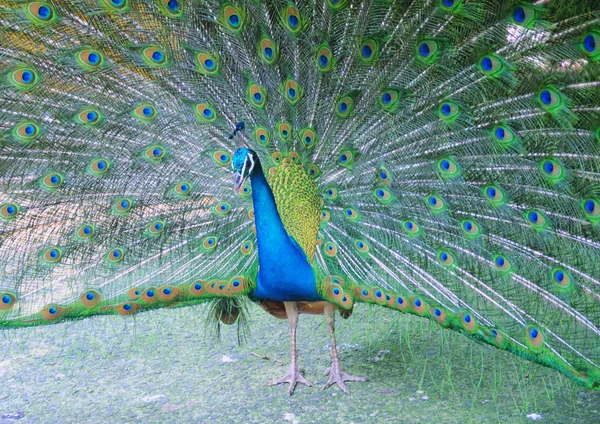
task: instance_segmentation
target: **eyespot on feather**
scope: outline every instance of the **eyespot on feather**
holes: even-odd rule
[[[59,319],[63,314],[65,312],[65,308],[62,307],[57,305],[52,304],[45,307],[41,312],[43,318],[48,321],[55,321]]]
[[[359,221],[361,217],[357,210],[351,207],[347,207],[344,211],[344,216],[349,220],[353,222]]]
[[[416,296],[411,296],[409,299],[409,303],[411,308],[417,315],[422,316],[426,314],[427,312],[428,307],[427,305],[420,297]]]
[[[437,40],[431,39],[425,39],[416,44],[416,58],[421,62],[427,65],[431,65],[439,58],[441,49],[441,44]]]
[[[330,221],[331,217],[331,213],[328,210],[324,209],[321,212],[321,218],[320,222],[321,226],[323,226]]]
[[[291,151],[288,156],[289,160],[293,163],[298,163],[300,159],[300,157],[298,153],[294,151]]]
[[[364,302],[370,303],[373,299],[373,292],[371,291],[369,287],[361,286],[357,286],[354,288],[354,292],[355,298]]]
[[[452,12],[450,13],[458,12],[463,4],[463,0],[440,0],[440,5],[443,10],[447,12]]]
[[[141,299],[143,301],[147,304],[150,304],[155,302],[159,300],[158,293],[157,289],[154,287],[148,287],[142,292]]]
[[[162,286],[157,289],[157,294],[158,298],[162,301],[169,302],[171,302],[175,300],[179,294],[179,289],[176,287],[169,285],[164,285],[166,286]]]
[[[542,174],[549,182],[553,183],[557,183],[565,179],[565,170],[563,166],[556,160],[552,158],[548,158],[541,161],[539,165],[539,169]]]
[[[54,8],[51,4],[44,2],[32,2],[25,6],[25,11],[28,18],[31,23],[38,26],[44,26],[56,21],[58,17]]]
[[[244,276],[235,276],[230,280],[228,284],[228,288],[231,293],[236,294],[241,293],[246,291],[248,287],[248,284]]]
[[[493,207],[497,207],[502,206],[506,204],[508,200],[506,195],[504,191],[500,186],[493,184],[489,184],[482,187],[481,192],[483,195],[490,203]]]
[[[515,24],[527,28],[531,28],[534,26],[538,16],[536,9],[527,3],[521,3],[513,9],[511,16],[511,21]]]
[[[214,122],[217,118],[217,114],[211,106],[206,103],[199,103],[201,104],[196,104],[195,109],[195,114],[198,122],[203,123],[210,123]]]
[[[511,271],[512,266],[510,261],[507,256],[501,255],[495,255],[493,259],[493,261],[495,268],[499,271],[507,273]]]
[[[7,311],[13,308],[16,303],[17,299],[15,294],[10,292],[2,292],[4,293],[0,293],[0,311]]]
[[[433,214],[438,214],[444,212],[447,208],[446,203],[443,198],[433,194],[426,196],[425,200],[427,206]]]
[[[0,205],[0,219],[8,221],[15,219],[21,211],[21,207],[17,203],[9,202]]]
[[[77,62],[81,68],[88,71],[92,71],[101,68],[104,64],[104,56],[98,50],[87,48],[80,51],[75,54],[75,58]]]
[[[303,90],[296,81],[289,78],[284,81],[281,89],[283,95],[287,102],[291,104],[291,105],[295,105],[301,99],[303,94]]]
[[[592,31],[584,33],[581,38],[581,49],[585,55],[596,61],[600,60],[600,30],[592,30]]]
[[[416,221],[411,219],[407,219],[402,222],[402,227],[406,235],[410,237],[415,237],[419,235],[420,235],[421,231],[422,231],[420,226],[419,225]]]
[[[313,147],[317,142],[318,141],[318,137],[316,133],[313,129],[309,128],[304,128],[300,130],[299,135],[301,142],[304,147],[309,149]]]
[[[327,72],[331,70],[333,66],[333,55],[332,51],[330,47],[327,43],[322,43],[317,49],[315,61],[316,61],[317,67],[320,72]]]
[[[160,163],[163,158],[165,157],[166,153],[165,149],[163,146],[155,144],[150,146],[145,149],[143,155],[144,159],[151,163],[156,164]]]
[[[499,125],[492,128],[492,136],[495,141],[505,148],[518,141],[517,135],[512,128],[505,125]]]
[[[370,38],[365,38],[358,46],[358,51],[359,57],[362,62],[370,64],[376,61],[379,54],[379,45],[376,39]]]
[[[95,307],[99,302],[101,298],[100,294],[98,291],[94,290],[88,290],[80,296],[80,300],[83,305],[89,308]]]
[[[243,29],[246,17],[245,12],[230,3],[224,3],[221,14],[221,20],[224,24],[227,29],[234,33],[239,34]]]
[[[106,9],[109,11],[114,12],[121,13],[127,11],[129,8],[129,0],[100,0],[101,5]]]
[[[448,157],[437,160],[437,169],[443,179],[449,179],[457,177],[460,173],[460,168],[456,162],[452,159]]]
[[[453,256],[450,252],[443,250],[439,251],[438,251],[436,256],[437,256],[438,261],[443,265],[448,267],[454,265],[454,258]]]
[[[193,188],[192,184],[187,181],[181,181],[183,182],[176,183],[173,187],[171,191],[175,196],[180,198],[183,199],[187,198],[191,193],[193,189]]]
[[[317,178],[319,175],[320,177],[320,169],[317,165],[313,164],[310,168],[309,171],[309,175],[314,178]]]
[[[93,126],[101,122],[103,117],[99,110],[94,108],[85,108],[80,110],[74,118],[76,122],[81,124]]]
[[[130,316],[134,314],[138,311],[139,307],[140,306],[136,303],[130,302],[121,302],[117,307],[117,311],[120,315],[125,316]]]
[[[51,192],[62,186],[64,182],[64,179],[62,175],[56,172],[50,172],[40,179],[40,183],[41,187],[46,190]]]
[[[219,71],[219,62],[216,56],[211,53],[205,51],[201,51],[196,53],[196,70],[202,74],[211,76],[217,74]]]
[[[276,128],[279,138],[283,141],[289,141],[292,137],[292,129],[290,124],[286,122],[278,122]]]
[[[462,311],[459,316],[460,322],[462,326],[468,333],[473,334],[477,332],[478,331],[478,327],[477,323],[471,313],[467,311]]]
[[[257,108],[264,108],[266,102],[267,96],[265,90],[260,86],[255,83],[249,83],[247,90],[247,97],[250,104]]]
[[[157,112],[155,107],[149,104],[145,103],[136,107],[132,112],[133,116],[142,122],[148,122],[152,120],[156,116]]]
[[[346,118],[350,116],[354,109],[354,100],[349,96],[344,96],[337,100],[335,107],[335,111],[337,115],[342,118]]]
[[[240,248],[241,253],[246,256],[251,254],[253,250],[253,243],[249,241],[243,242]]]
[[[265,35],[263,35],[259,42],[258,46],[258,50],[260,58],[266,63],[270,65],[274,63],[277,59],[279,50],[277,45],[272,39]]]
[[[148,46],[150,47],[142,48],[141,55],[144,63],[150,67],[155,68],[165,67],[168,63],[168,58],[166,52],[162,49],[156,46]]]
[[[524,217],[531,227],[537,231],[541,231],[546,229],[549,227],[549,223],[546,218],[544,214],[539,210],[535,209],[531,209],[524,212]]]
[[[118,263],[122,261],[124,259],[125,255],[123,249],[118,248],[114,248],[109,251],[106,255],[107,260],[111,263]]]
[[[148,235],[153,236],[157,236],[164,232],[164,231],[166,227],[166,222],[162,220],[156,220],[147,225],[147,229],[146,231]]]
[[[142,289],[138,287],[135,287],[128,290],[128,298],[131,300],[135,300],[139,299],[142,293]]]
[[[26,121],[18,124],[13,127],[12,132],[13,139],[23,145],[27,145],[36,139],[40,136],[41,130],[39,126],[35,123],[30,121]]]
[[[587,219],[594,224],[600,223],[600,202],[597,200],[592,198],[588,198],[581,201],[581,207],[583,211],[586,218]]]
[[[323,244],[323,250],[326,256],[330,257],[334,257],[337,255],[337,251],[338,251],[337,247],[333,242],[329,241]]]
[[[450,100],[446,100],[439,105],[437,113],[440,119],[447,124],[451,124],[455,122],[457,118],[461,115],[461,107],[456,103]]]
[[[89,174],[93,176],[100,177],[107,173],[111,167],[111,163],[107,160],[103,158],[98,158],[89,163],[87,169]]]
[[[537,96],[537,99],[541,107],[552,114],[556,112],[564,106],[565,101],[563,96],[561,92],[553,86],[548,86],[540,91]]]
[[[184,8],[183,0],[159,0],[160,9],[162,13],[166,16],[175,18],[179,18],[183,16],[183,6]]]
[[[88,240],[92,238],[95,233],[95,226],[91,224],[86,223],[79,226],[76,231],[76,237],[81,240]]]
[[[373,191],[373,194],[376,200],[380,203],[384,205],[388,205],[389,204],[394,200],[394,196],[391,193],[386,187],[379,187]]]
[[[200,280],[196,280],[190,284],[189,290],[191,294],[192,295],[196,297],[201,297],[206,295],[209,294],[208,289],[208,285],[206,281]]]
[[[431,307],[429,310],[429,314],[432,319],[439,324],[443,326],[449,325],[448,324],[447,315],[445,310],[443,308],[437,307]]]
[[[263,126],[259,126],[254,129],[254,138],[257,143],[264,146],[270,143],[270,135],[266,128],[262,127]]]
[[[338,157],[338,163],[339,165],[347,168],[351,168],[353,165],[355,161],[356,155],[356,151],[346,149],[341,151]]]
[[[227,202],[219,202],[213,206],[213,212],[218,216],[224,216],[228,214],[231,210],[231,205]]]
[[[525,343],[531,350],[535,352],[539,352],[543,349],[544,345],[544,337],[542,331],[538,328],[534,326],[530,325],[525,328]]]
[[[122,198],[118,198],[113,204],[112,211],[118,215],[125,216],[130,212],[133,206],[133,201],[129,198],[124,197]]]
[[[572,277],[570,272],[563,268],[554,268],[551,273],[551,277],[553,282],[558,290],[558,291],[566,293],[572,292],[575,288],[575,284]]]
[[[336,187],[334,186],[328,186],[323,193],[325,197],[331,200],[334,200],[338,198],[338,191]]]
[[[466,237],[470,239],[475,239],[481,237],[482,234],[480,225],[475,221],[471,219],[465,219],[460,222],[461,229]]]
[[[206,236],[202,239],[201,246],[203,247],[204,251],[210,251],[214,250],[217,246],[218,242],[218,238],[214,236]]]
[[[24,91],[29,90],[36,86],[41,80],[40,75],[33,68],[29,67],[18,67],[12,71],[8,73],[8,80],[11,85],[17,89]]]
[[[295,35],[301,31],[303,25],[301,16],[297,8],[291,4],[286,6],[283,10],[283,19],[284,25],[288,31]]]
[[[394,112],[398,108],[399,104],[399,100],[400,96],[398,91],[394,89],[388,88],[382,92],[379,98],[379,103],[382,108],[383,109],[389,112]]]

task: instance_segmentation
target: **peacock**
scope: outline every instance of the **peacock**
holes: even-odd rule
[[[125,315],[210,302],[211,319],[223,324],[243,324],[249,301],[290,324],[291,364],[285,376],[269,384],[288,384],[290,396],[298,383],[313,385],[300,372],[296,347],[298,314],[323,314],[331,337],[331,362],[325,387],[367,380],[347,374],[339,360],[334,333],[336,314],[349,319],[360,302],[422,317],[473,340],[555,369],[585,387],[600,389],[600,4],[594,0],[513,1],[473,0],[72,0],[0,1],[0,329],[15,329],[109,314]]]

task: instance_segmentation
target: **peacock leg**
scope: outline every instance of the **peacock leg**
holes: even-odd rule
[[[296,302],[284,302],[287,318],[290,326],[291,344],[291,364],[288,373],[280,379],[273,380],[266,383],[269,385],[276,385],[284,383],[288,383],[290,384],[288,392],[290,396],[294,391],[296,384],[301,383],[310,386],[314,386],[301,375],[297,362],[296,339],[296,330],[298,319],[298,310]]]
[[[323,390],[336,383],[344,393],[350,393],[344,382],[349,381],[363,382],[368,380],[367,378],[361,377],[351,376],[344,372],[341,367],[338,355],[334,333],[335,319],[335,313],[336,307],[332,304],[328,303],[325,307],[324,311],[331,338],[332,352],[331,354],[332,358],[332,365],[324,371],[324,375],[329,375],[329,379],[323,387]]]

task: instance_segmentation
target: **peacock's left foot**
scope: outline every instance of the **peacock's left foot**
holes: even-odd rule
[[[338,363],[336,367],[335,363],[324,371],[324,375],[329,375],[329,378],[325,385],[321,388],[323,390],[329,387],[334,384],[337,384],[342,391],[346,393],[350,393],[345,383],[347,381],[360,382],[364,382],[369,380],[367,378],[354,376],[349,375],[342,370]]]
[[[288,393],[290,396],[293,394],[296,384],[301,383],[311,387],[314,385],[302,376],[298,367],[293,365],[291,365],[289,370],[287,374],[281,378],[274,380],[268,381],[266,385],[277,385],[285,383],[289,383],[289,388]]]

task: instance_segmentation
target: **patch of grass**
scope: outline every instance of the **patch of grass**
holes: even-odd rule
[[[506,352],[472,342],[461,335],[442,329],[430,321],[379,308],[360,305],[349,320],[336,320],[336,333],[342,364],[349,374],[369,377],[368,383],[349,383],[350,396],[334,388],[322,391],[320,387],[326,380],[322,372],[330,363],[330,341],[323,317],[301,315],[298,330],[299,362],[307,379],[316,387],[299,386],[291,398],[287,396],[287,386],[267,387],[264,381],[284,375],[289,363],[288,322],[274,319],[255,306],[250,309],[250,334],[246,343],[238,346],[236,328],[224,327],[221,342],[217,343],[204,329],[205,310],[203,306],[143,313],[131,319],[104,317],[43,327],[0,332],[0,422],[19,416],[18,423],[59,421],[67,423],[100,422],[146,423],[151,422],[297,422],[301,423],[398,422],[496,423],[528,422],[527,413],[541,413],[543,423],[594,422],[600,414],[600,393],[579,387],[555,371],[523,360]],[[253,352],[282,362],[258,358]]]

